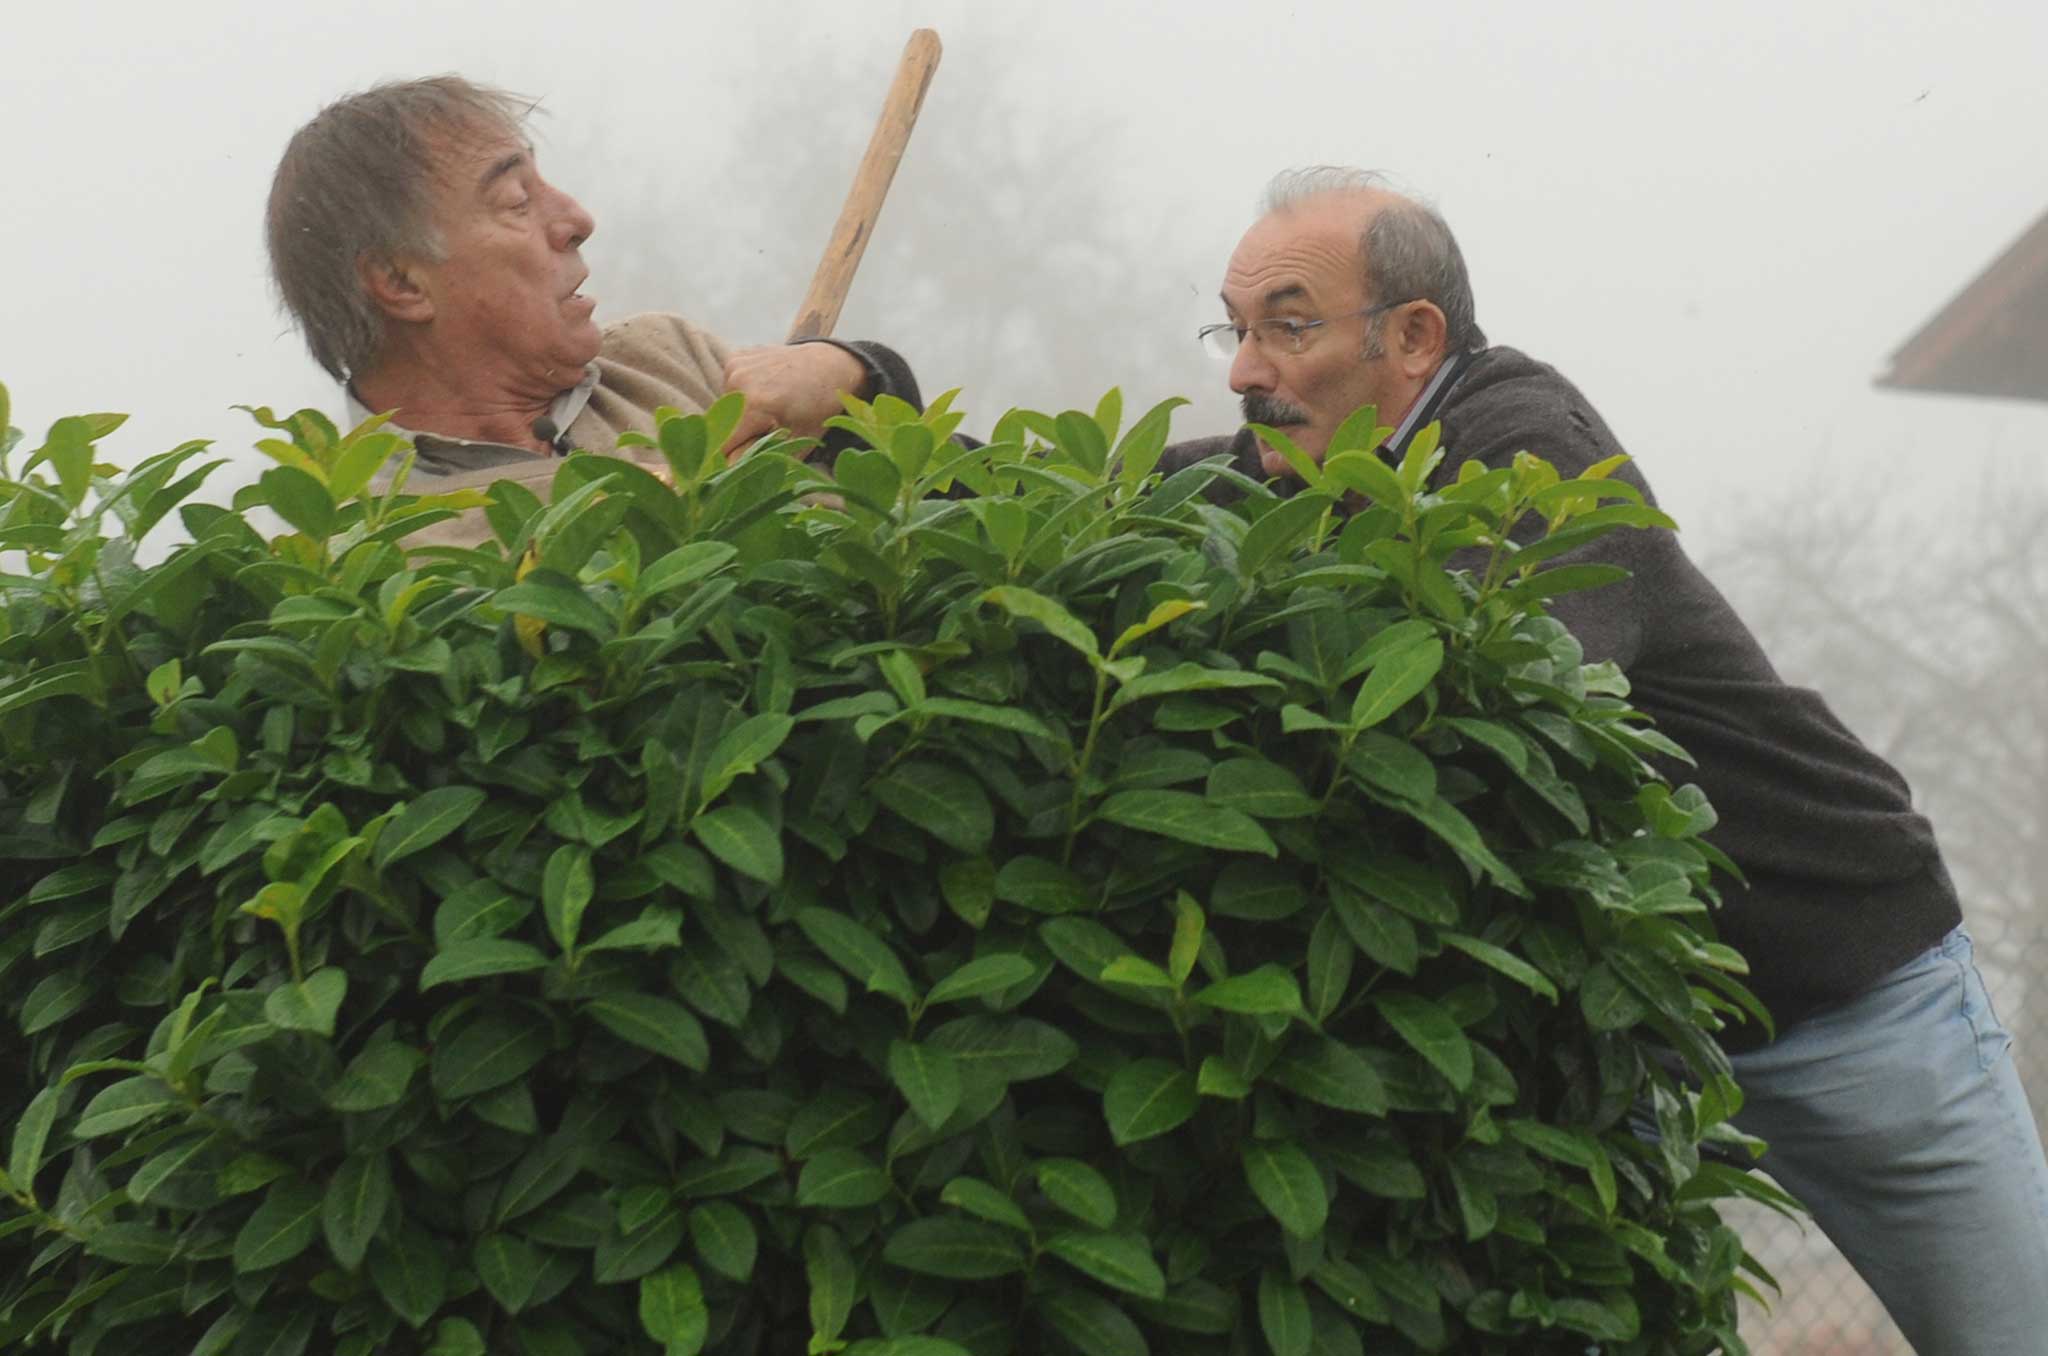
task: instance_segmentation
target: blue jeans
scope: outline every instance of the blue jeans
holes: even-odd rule
[[[1735,1124],[1770,1143],[1761,1166],[1808,1206],[1820,1227],[1876,1293],[1919,1356],[2017,1356],[2048,1353],[2048,1161],[2011,1057],[2011,1039],[1992,1009],[1966,930],[1962,928],[1855,999],[1796,1024],[1771,1045],[1732,1059],[1746,1101]]]

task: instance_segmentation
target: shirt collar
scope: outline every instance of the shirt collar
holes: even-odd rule
[[[1405,454],[1409,442],[1417,431],[1436,419],[1438,410],[1468,355],[1454,352],[1443,360],[1391,437],[1381,447],[1382,458],[1397,464]]]
[[[550,406],[548,416],[561,434],[565,435],[587,406],[598,385],[600,372],[594,361],[584,369],[581,379],[573,386],[562,391]],[[390,422],[384,428],[413,442],[423,457],[431,458],[431,448],[498,448],[506,445],[487,440],[465,439],[418,431]],[[350,429],[359,425],[374,414],[360,399],[351,383],[344,383],[344,409]]]

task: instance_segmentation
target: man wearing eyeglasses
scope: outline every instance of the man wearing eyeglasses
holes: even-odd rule
[[[1243,237],[1227,268],[1221,295],[1229,320],[1202,328],[1200,338],[1211,355],[1230,362],[1230,388],[1240,396],[1246,421],[1279,429],[1318,461],[1341,422],[1360,406],[1376,405],[1384,424],[1404,414],[1392,443],[1402,447],[1415,430],[1436,418],[1453,381],[1475,356],[1489,355],[1457,243],[1440,216],[1382,187],[1377,177],[1360,171],[1320,167],[1281,175],[1268,188],[1264,214]],[[1170,449],[1167,470],[1226,450],[1255,479],[1288,477],[1286,462],[1246,432],[1231,439],[1202,439]]]
[[[1749,1024],[1722,1034],[1747,1099],[1736,1124],[1771,1144],[1762,1166],[1802,1199],[1924,1356],[2001,1356],[2042,1349],[2048,1333],[2048,1163],[2010,1053],[2011,1039],[1992,1011],[1934,835],[1897,772],[1843,727],[1817,693],[1783,683],[1738,615],[1665,530],[1619,531],[1581,551],[1630,570],[1628,581],[1547,601],[1593,662],[1614,660],[1629,676],[1634,704],[1697,759],[1697,770],[1669,769],[1702,785],[1720,818],[1707,838],[1740,865],[1749,885],[1725,881],[1715,928],[1751,962],[1750,986],[1776,1017],[1775,1041]],[[1346,416],[1370,403],[1395,431],[1381,454],[1398,460],[1417,430],[1439,421],[1445,456],[1434,483],[1447,484],[1465,461],[1501,466],[1525,448],[1572,477],[1623,450],[1592,404],[1556,370],[1482,335],[1463,258],[1443,218],[1363,172],[1325,167],[1280,175],[1228,264],[1221,295],[1228,320],[1201,331],[1205,346],[1224,359],[1247,421],[1277,428],[1317,460]],[[1160,469],[1171,472],[1217,453],[1286,494],[1290,467],[1245,431],[1168,448]],[[1616,474],[1651,498],[1633,463]]]

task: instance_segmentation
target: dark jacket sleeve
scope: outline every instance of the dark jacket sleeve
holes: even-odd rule
[[[843,340],[826,337],[799,341],[807,343],[826,343],[849,354],[861,363],[866,373],[861,389],[853,393],[869,403],[884,394],[892,395],[921,410],[923,406],[920,389],[914,374],[902,356],[879,342],[863,340]]]
[[[1574,478],[1623,450],[1600,416],[1574,387],[1549,369],[1514,354],[1528,370],[1492,379],[1493,373],[1481,367],[1470,375],[1474,388],[1458,392],[1442,417],[1442,441],[1447,457],[1438,474],[1439,483],[1448,483],[1463,462],[1475,460],[1488,467],[1508,467],[1517,452],[1526,451],[1553,464],[1561,478]],[[1545,602],[1546,610],[1573,633],[1590,663],[1611,660],[1627,670],[1639,657],[1644,640],[1643,605],[1645,581],[1663,574],[1661,554],[1676,549],[1667,532],[1624,528],[1547,562],[1545,568],[1592,563],[1615,564],[1631,572],[1629,579],[1587,590],[1559,595]],[[1640,490],[1646,503],[1655,504],[1649,487],[1631,462],[1612,475]],[[1542,534],[1543,524],[1532,516],[1514,534],[1524,545]],[[1452,563],[1471,568],[1475,562],[1459,560]]]

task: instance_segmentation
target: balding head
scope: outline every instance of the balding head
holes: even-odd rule
[[[1345,213],[1353,225],[1366,295],[1378,303],[1427,300],[1445,314],[1446,349],[1452,353],[1486,348],[1486,340],[1476,321],[1476,306],[1462,253],[1448,225],[1434,209],[1393,189],[1383,174],[1350,167],[1322,165],[1283,171],[1268,183],[1260,206],[1265,217],[1306,210]]]

